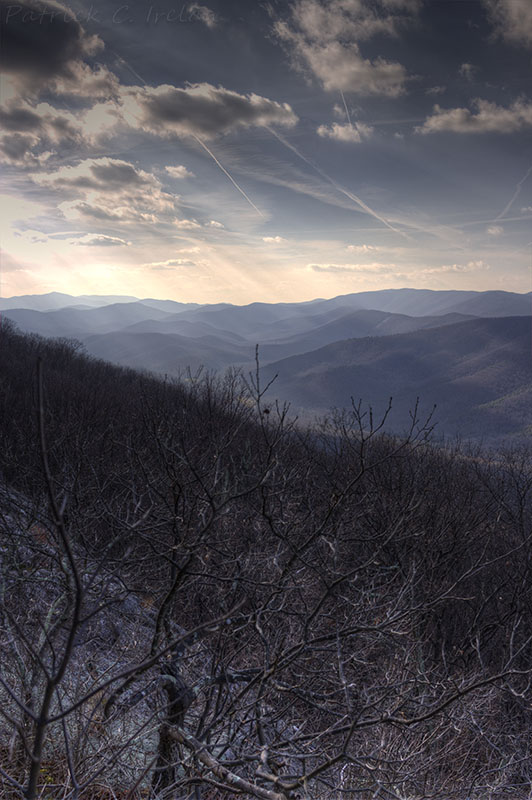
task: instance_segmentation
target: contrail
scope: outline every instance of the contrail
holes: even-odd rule
[[[190,134],[205,150],[211,157],[217,165],[229,179],[235,187],[243,196],[255,211],[262,217],[264,217],[264,215],[256,206],[245,192],[238,184],[203,141],[198,138],[195,134]],[[146,81],[139,75],[123,57],[115,53],[120,63],[124,64],[145,86],[147,85]]]
[[[298,151],[296,147],[286,140],[283,136],[279,134],[271,128],[267,128],[281,143],[293,152],[323,178],[331,184],[334,188],[360,207],[364,212],[378,220],[388,228],[409,241],[413,239],[402,231],[396,228],[383,217],[373,210],[356,195],[345,189],[327,174]]]
[[[262,217],[264,217],[264,215],[256,206],[245,192],[238,184],[203,141],[194,134],[191,134],[195,140],[199,143],[212,158],[217,165],[229,179],[235,187],[243,196],[255,211]]]
[[[343,91],[340,88],[340,92],[344,106],[347,118],[350,126],[353,127],[349,111],[346,102]]]
[[[516,187],[514,194],[502,212],[496,217],[494,221],[498,221],[502,219],[510,209],[518,197],[521,191],[522,186],[527,179],[532,173],[532,166],[530,166],[523,178],[519,181]]]
[[[114,51],[109,51],[115,55],[119,63],[125,66],[140,82],[146,86],[147,82],[136,72],[129,62],[124,59],[124,58]]]

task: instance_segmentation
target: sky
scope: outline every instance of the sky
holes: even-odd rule
[[[1,0],[3,51],[0,122],[2,250],[0,296],[59,291],[74,294],[120,294],[205,303],[293,302],[366,290],[405,288],[531,291],[532,285],[532,0],[208,0],[198,3],[97,0],[71,3]]]

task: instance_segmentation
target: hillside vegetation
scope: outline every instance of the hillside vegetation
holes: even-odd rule
[[[430,421],[414,417],[404,439],[382,434],[381,421],[356,405],[303,431],[272,400],[258,373],[245,383],[237,374],[217,380],[205,376],[178,383],[126,370],[83,355],[71,343],[21,335],[5,321],[0,327],[0,615],[0,757],[2,797],[92,800],[255,798],[281,800],[340,798],[472,800],[527,799],[531,792],[532,525],[532,464],[526,449],[488,454],[430,445]]]

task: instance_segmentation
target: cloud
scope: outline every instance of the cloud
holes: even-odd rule
[[[442,109],[438,104],[434,106],[433,115],[426,120],[422,126],[415,129],[416,133],[428,134],[446,131],[456,133],[512,133],[532,126],[532,104],[520,98],[507,108],[502,107],[488,101],[477,98],[472,102],[476,110],[474,114],[467,108]]]
[[[348,245],[346,249],[350,252],[362,254],[373,253],[383,249],[376,246],[363,244],[364,245]]]
[[[133,127],[146,128],[160,136],[195,136],[211,138],[218,134],[226,134],[245,127],[279,125],[291,127],[297,123],[297,117],[288,103],[279,103],[253,93],[245,95],[206,83],[199,83],[180,88],[165,84],[155,87],[139,87],[122,89],[123,116]]]
[[[175,219],[174,223],[179,229],[188,230],[200,229],[201,225],[195,219],[191,220],[187,219]]]
[[[196,220],[197,219],[175,219],[174,224],[179,228],[185,230],[196,230],[201,228],[202,224]],[[220,222],[216,220],[209,220],[202,225],[202,226],[216,229],[224,229],[225,226]]]
[[[463,63],[460,67],[458,72],[460,76],[464,78],[468,81],[471,82],[479,68],[470,63]]]
[[[106,157],[95,159],[86,159],[75,166],[67,166],[61,167],[54,172],[33,177],[40,185],[63,191],[73,189],[77,194],[77,190],[96,190],[103,193],[114,192],[125,189],[130,190],[150,186],[160,186],[159,181],[148,173],[123,160]]]
[[[35,95],[44,89],[89,97],[106,96],[116,93],[118,86],[117,78],[104,67],[90,68],[84,60],[95,55],[104,45],[98,36],[87,33],[71,10],[55,0],[25,0],[9,4],[4,0],[0,7],[0,23],[2,30],[2,49],[3,71],[14,83],[21,95]]]
[[[368,138],[373,131],[373,128],[362,123],[344,124],[334,123],[330,126],[322,125],[318,127],[317,132],[320,137],[332,139],[344,143],[361,143],[364,138]]]
[[[320,272],[342,274],[354,273],[361,274],[389,274],[396,271],[397,265],[392,263],[390,264],[374,262],[369,264],[308,264],[307,267],[316,272]]]
[[[194,173],[188,170],[185,166],[181,165],[177,165],[175,166],[165,166],[165,169],[171,177],[178,179],[190,178],[194,177]]]
[[[465,264],[452,264],[418,270],[404,269],[397,264],[376,262],[367,264],[308,264],[307,268],[320,273],[370,275],[388,275],[392,274],[397,278],[406,278],[444,274],[451,274],[475,272],[489,270],[490,266],[480,259],[476,261],[470,261]]]
[[[280,244],[286,241],[287,240],[282,237],[277,235],[278,236],[271,236],[263,237],[263,241],[267,244]]]
[[[169,259],[165,261],[156,262],[152,262],[142,265],[153,270],[163,271],[166,270],[172,270],[184,267],[193,267],[197,266],[196,262],[190,260],[180,259]]]
[[[82,142],[83,136],[79,122],[71,112],[56,109],[48,103],[39,103],[32,106],[15,98],[0,107],[0,124],[6,133],[0,141],[0,148],[5,160],[24,166],[38,168],[51,154],[46,148],[60,148],[63,153],[67,147],[78,148]]]
[[[504,231],[503,227],[499,225],[491,225],[493,226],[489,226],[486,230],[487,234],[491,236],[496,237],[500,236]]]
[[[429,268],[412,273],[410,274],[422,274],[426,275],[443,274],[464,273],[482,271],[490,269],[489,265],[480,259],[475,261],[470,261],[465,264],[454,264],[444,265],[434,268]]]
[[[401,12],[412,12],[418,8],[418,3],[398,2],[385,2],[384,6],[395,13],[378,13],[374,4],[360,0],[297,0],[292,5],[289,19],[277,20],[274,27],[276,35],[290,53],[295,68],[310,71],[321,83],[326,90],[350,91],[362,95],[374,94],[394,97],[403,93],[408,76],[406,70],[401,64],[378,57],[372,60],[364,58],[360,50],[359,43],[376,35],[395,35],[407,18]]]
[[[172,220],[175,215],[175,206],[179,198],[163,190],[160,181],[152,175],[123,160],[105,157],[94,159],[85,159],[75,166],[63,166],[53,172],[31,175],[33,181],[39,185],[73,199],[64,201],[57,206],[67,219],[78,218],[112,222],[140,222],[155,223],[164,219]]]
[[[214,11],[207,7],[193,2],[188,8],[189,19],[198,19],[209,28],[215,28],[218,22],[218,18]]]
[[[426,95],[436,95],[443,94],[446,90],[447,86],[434,86],[426,89],[425,92]]]
[[[521,213],[532,213],[532,206],[527,206],[529,207],[522,207],[521,209]]]
[[[48,242],[50,239],[49,235],[41,231],[32,229],[26,229],[23,231],[16,230],[14,235],[23,240],[32,244],[39,244]]]
[[[528,46],[532,45],[532,5],[530,0],[484,0],[484,4],[488,11],[490,18],[496,29],[503,37],[512,42],[523,45]]]
[[[130,246],[131,242],[118,237],[111,236],[103,234],[94,234],[88,233],[76,239],[70,240],[70,244],[78,246],[96,246],[100,247],[119,246]]]

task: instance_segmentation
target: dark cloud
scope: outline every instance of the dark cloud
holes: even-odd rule
[[[225,133],[244,127],[273,125],[277,124],[292,126],[296,124],[297,118],[291,107],[286,103],[280,103],[252,93],[245,95],[206,83],[179,88],[168,85],[136,90],[134,96],[139,109],[140,124],[147,127],[160,134],[195,135],[209,137],[221,133]]]
[[[98,159],[87,159],[74,167],[62,167],[55,172],[35,179],[42,185],[59,190],[67,189],[78,190],[95,190],[105,193],[114,193],[118,190],[136,188],[148,185],[158,188],[159,182],[154,177],[143,171],[136,169],[131,163],[105,157]]]
[[[0,151],[9,161],[16,162],[22,162],[27,158],[36,142],[35,137],[30,135],[25,135],[18,133],[4,135],[0,140]],[[34,159],[32,157],[32,164]]]
[[[6,133],[0,143],[0,149],[3,159],[26,167],[28,166],[37,168],[49,155],[51,146],[63,148],[74,145],[81,145],[82,135],[79,123],[70,112],[59,111],[47,103],[41,103],[33,107],[15,98],[0,109],[0,124]]]
[[[84,57],[93,53],[102,45],[101,40],[95,36],[89,36],[69,9],[53,0],[38,2],[31,0],[16,3],[0,0],[0,18],[2,29],[2,55],[3,69],[5,73],[14,74],[34,89],[56,78],[73,78],[78,64]]]
[[[85,159],[74,166],[64,166],[49,172],[31,175],[34,182],[41,186],[61,193],[62,197],[73,198],[60,203],[58,207],[65,217],[129,223],[136,222],[154,224],[160,221],[170,222],[174,219],[179,196],[164,191],[161,183],[156,177],[123,160],[102,157],[97,159]]]
[[[0,123],[4,129],[8,131],[21,133],[38,131],[41,127],[42,123],[42,117],[30,108],[11,108],[9,109],[0,107]]]

